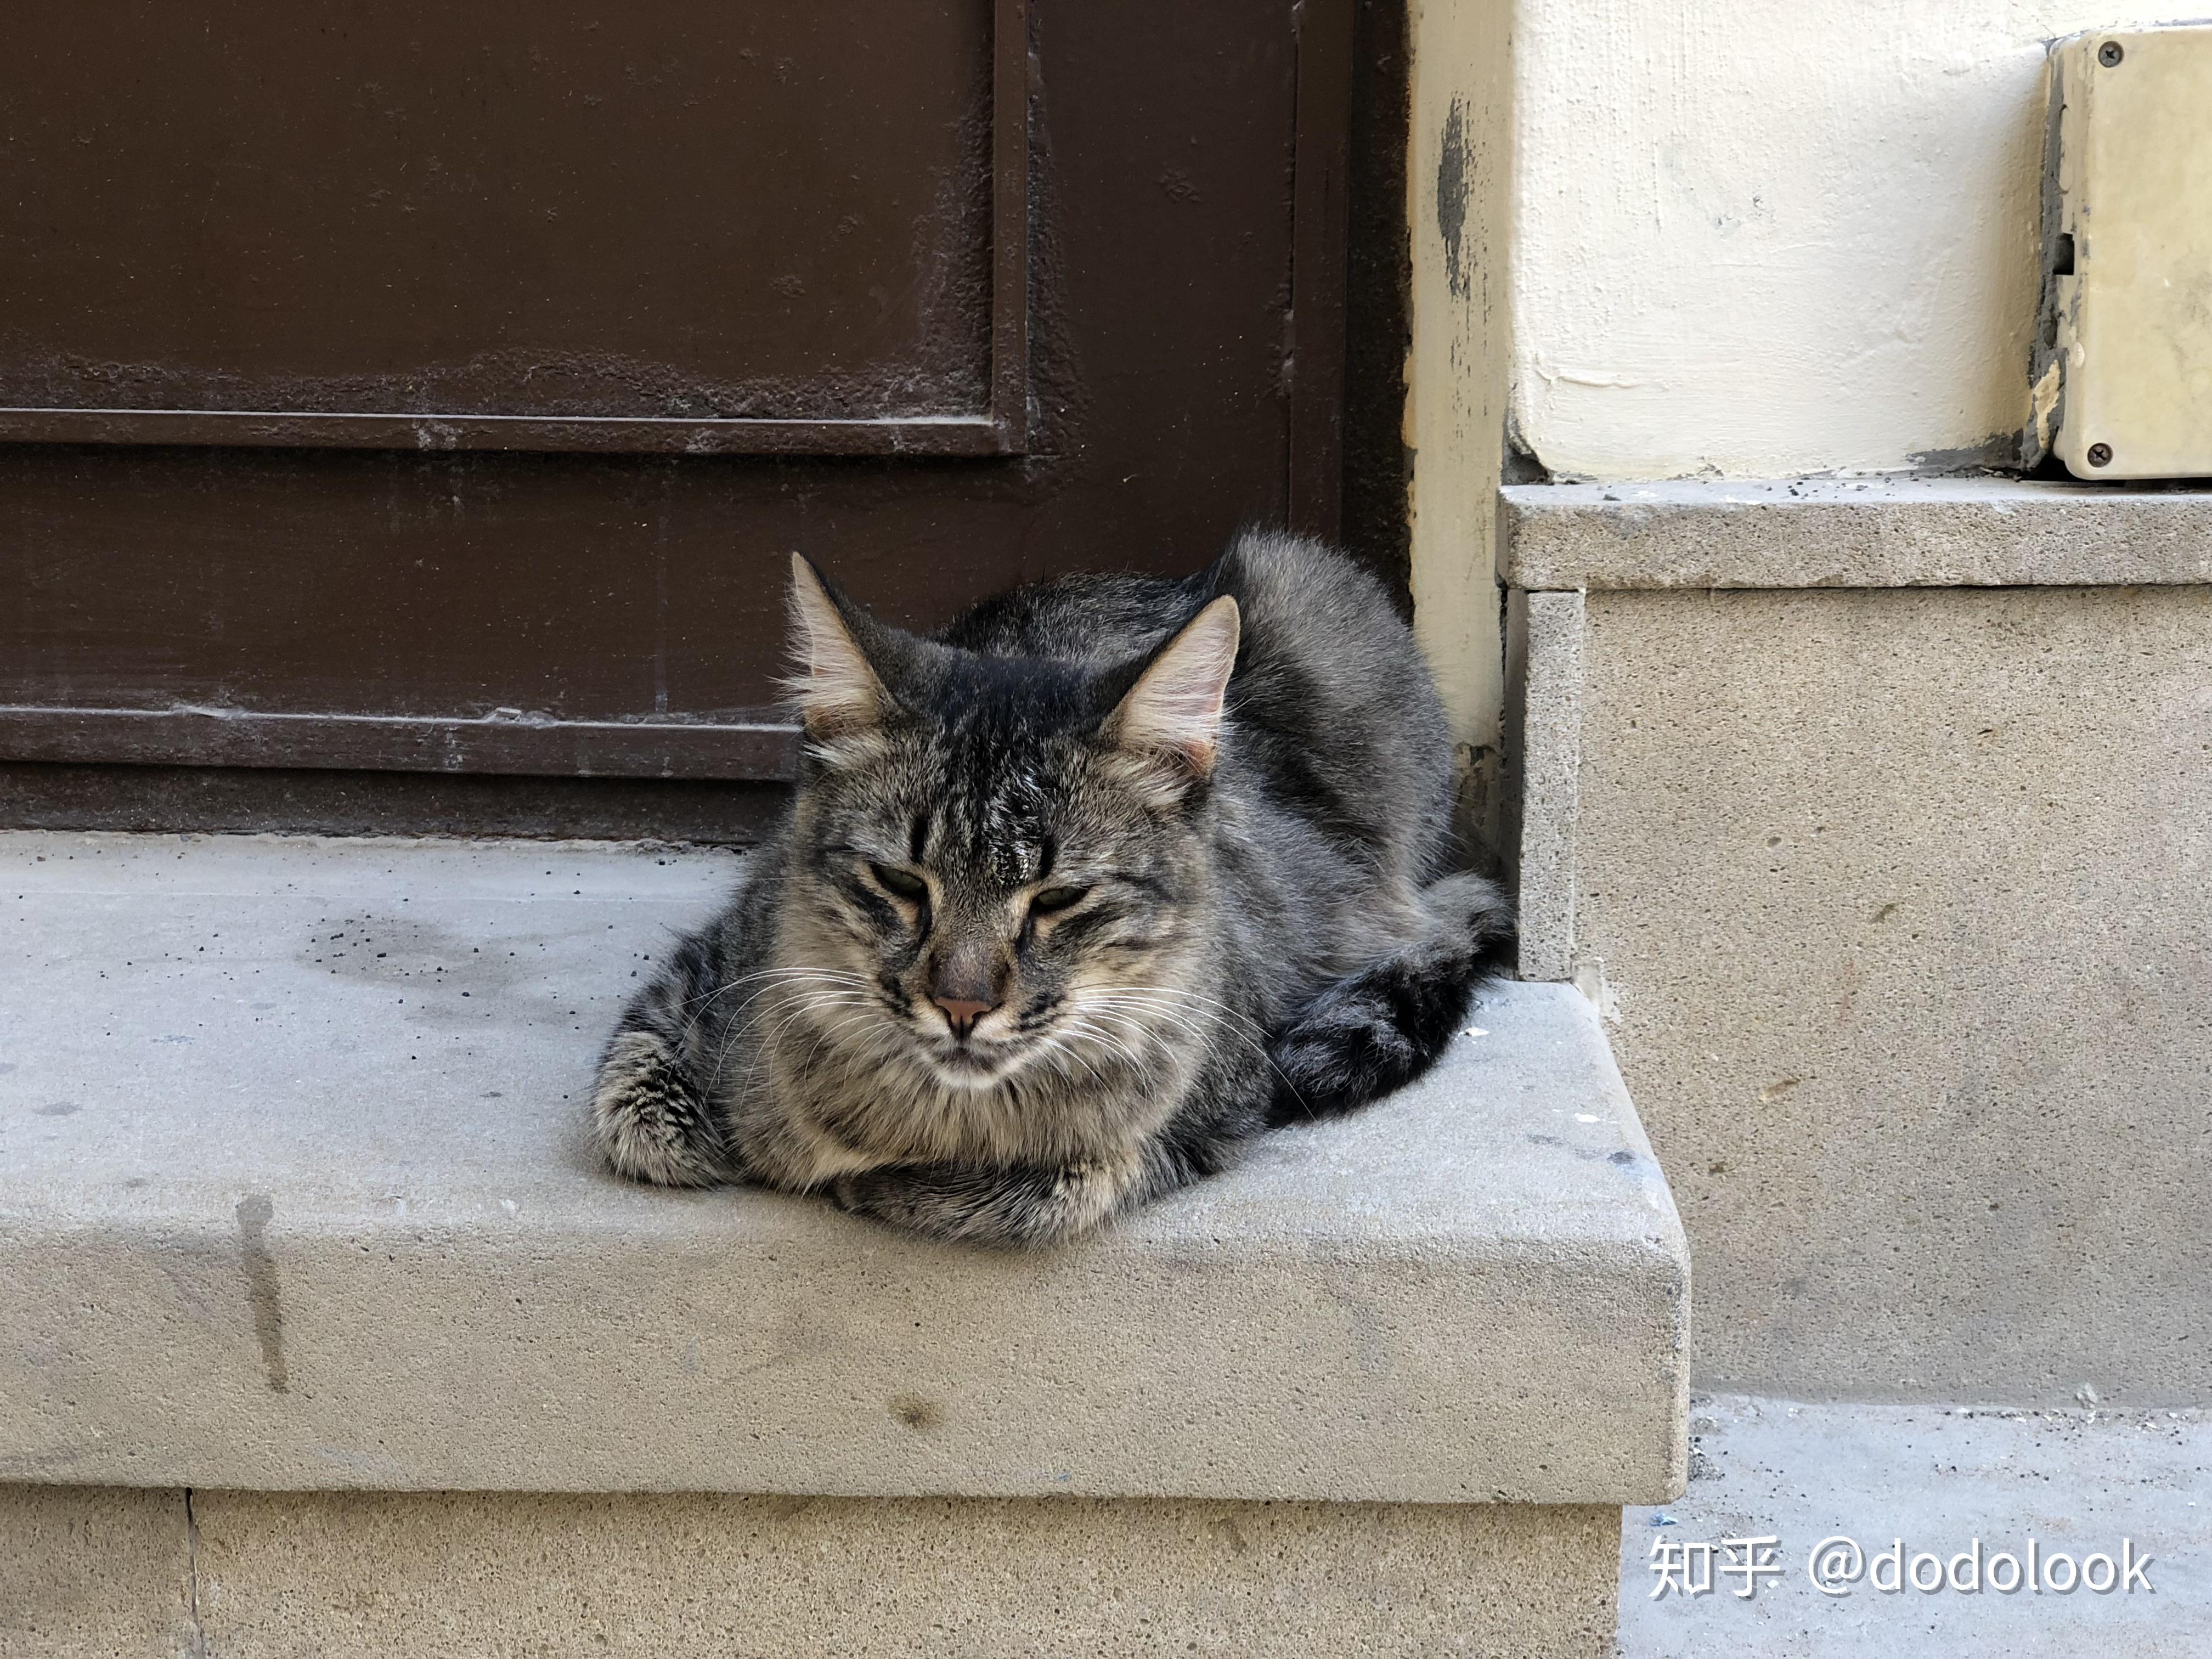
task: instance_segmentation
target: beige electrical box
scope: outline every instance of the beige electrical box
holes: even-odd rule
[[[2083,33],[2054,47],[2044,221],[2046,282],[2034,364],[2034,424],[2026,446],[2031,459],[2054,450],[2071,473],[2086,480],[2212,475],[2212,26]]]

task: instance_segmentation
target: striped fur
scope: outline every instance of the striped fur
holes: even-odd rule
[[[988,601],[933,640],[882,626],[802,564],[793,571],[794,694],[807,720],[807,750],[788,823],[755,857],[732,903],[680,948],[625,1014],[605,1055],[592,1105],[599,1146],[615,1169],[675,1186],[745,1182],[821,1194],[850,1210],[935,1237],[1006,1244],[1049,1243],[1219,1169],[1265,1127],[1348,1111],[1418,1076],[1438,1054],[1511,927],[1503,896],[1480,877],[1444,872],[1451,749],[1440,706],[1417,647],[1378,585],[1341,555],[1297,538],[1247,532],[1208,569],[1184,580],[1075,577]]]

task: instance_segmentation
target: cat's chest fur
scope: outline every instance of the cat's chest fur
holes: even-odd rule
[[[744,1100],[734,1103],[736,1115],[756,1124],[751,1154],[778,1182],[809,1188],[849,1171],[893,1164],[1060,1164],[1121,1159],[1158,1130],[1190,1085],[1193,1058],[1170,1043],[1140,1050],[1143,1065],[1107,1065],[1085,1075],[1097,1087],[1071,1090],[1055,1077],[1015,1074],[969,1088],[947,1083],[930,1068],[906,1059],[836,1048],[812,1022],[798,1021],[771,1035]]]

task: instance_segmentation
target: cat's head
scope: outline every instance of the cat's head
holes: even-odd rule
[[[1149,655],[1103,669],[1055,660],[986,656],[909,635],[876,622],[794,556],[791,605],[794,695],[806,731],[777,964],[787,987],[775,998],[826,1042],[886,1062],[904,1062],[946,1086],[975,1091],[1040,1072],[1077,1081],[1131,1061],[1154,1062],[1164,1032],[1196,1030],[1208,1020],[1206,988],[1191,983],[1214,926],[1209,818],[1225,689],[1237,654],[1240,616],[1233,599],[1216,599]]]

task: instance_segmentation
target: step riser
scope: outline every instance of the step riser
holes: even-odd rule
[[[0,1487],[0,1639],[48,1659],[119,1652],[220,1654],[226,1659],[383,1659],[393,1654],[652,1656],[652,1659],[726,1659],[728,1655],[834,1653],[856,1659],[1025,1659],[1043,1653],[1404,1656],[1468,1653],[1524,1659],[1605,1659],[1612,1651],[1620,1510],[1600,1506],[1275,1504],[1174,1501],[843,1500],[779,1497],[434,1495],[192,1492],[188,1525],[183,1492]]]

